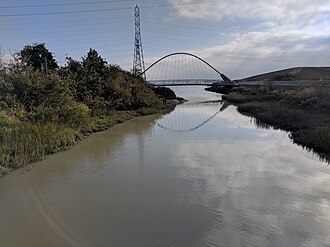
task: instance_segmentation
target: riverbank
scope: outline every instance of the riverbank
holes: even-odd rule
[[[157,88],[146,82],[143,78],[122,69],[117,65],[108,64],[94,49],[90,49],[86,56],[79,61],[67,57],[67,64],[62,67],[58,65],[44,44],[32,44],[24,47],[22,51],[16,54],[17,58],[13,63],[7,64],[3,63],[0,55],[0,176],[35,161],[39,161],[49,154],[65,150],[92,133],[105,130],[117,124],[139,116],[158,113],[181,101],[172,90],[168,89]],[[39,60],[34,60],[35,57],[40,57],[40,50],[49,56],[49,66],[47,71],[43,70]]]
[[[290,136],[294,142],[308,149],[318,153],[321,157],[329,160],[330,156],[330,86],[318,86],[316,87],[303,88],[292,90],[273,90],[269,88],[262,88],[258,87],[250,88],[241,87],[223,88],[217,88],[209,89],[209,91],[214,91],[220,93],[225,93],[223,99],[236,104],[240,113],[256,118],[256,124],[263,127],[273,126],[275,128],[281,129],[290,132]]]
[[[117,124],[142,115],[136,111],[115,111],[107,116],[92,117],[89,125],[82,129],[75,129],[64,125],[60,125],[52,123],[39,124],[23,123],[11,123],[8,116],[6,124],[2,124],[0,131],[1,144],[0,151],[0,177],[15,169],[22,167],[30,163],[42,160],[47,155],[66,150],[92,133],[102,131],[112,127]],[[4,117],[1,118],[2,122],[6,121]]]
[[[67,150],[82,140],[94,133],[104,131],[129,120],[146,115],[159,114],[167,111],[173,108],[177,104],[182,103],[181,99],[175,100],[177,101],[171,100],[168,102],[167,107],[158,108],[152,107],[128,111],[113,111],[108,115],[92,117],[89,125],[81,129],[76,129],[65,126],[52,123],[42,124],[34,124],[28,123],[20,124],[10,123],[7,118],[7,122],[4,126],[4,117],[0,118],[2,121],[2,125],[0,128],[0,139],[2,140],[0,148],[0,177],[14,170],[25,166],[31,163],[43,160],[48,155]]]

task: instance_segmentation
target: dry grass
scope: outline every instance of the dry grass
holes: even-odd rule
[[[256,118],[256,122],[261,126],[270,125],[276,128],[282,129],[287,131],[291,131],[291,138],[297,143],[303,146],[320,153],[330,155],[330,86],[318,86],[292,91],[281,92],[275,91],[256,90],[248,92],[234,92],[224,96],[225,99],[238,105],[238,110],[244,114],[252,116]]]

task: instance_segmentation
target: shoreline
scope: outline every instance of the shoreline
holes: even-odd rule
[[[270,126],[276,129],[280,129],[289,132],[289,136],[292,141],[306,149],[315,153],[322,159],[330,162],[330,86],[320,86],[291,90],[273,89],[262,87],[246,88],[247,87],[218,87],[208,88],[205,90],[223,94],[223,99],[237,106],[237,109],[241,114],[255,118],[257,126],[268,128]]]
[[[13,167],[5,167],[0,165],[0,179],[6,175],[10,174],[12,172],[28,166],[45,159],[50,155],[62,152],[69,150],[74,146],[87,138],[92,135],[98,133],[105,131],[115,126],[130,120],[141,117],[145,115],[140,115],[136,112],[132,111],[124,111],[126,112],[116,112],[116,119],[110,120],[105,120],[105,118],[110,118],[110,116],[103,116],[94,121],[99,121],[103,122],[98,125],[93,127],[82,133],[76,132],[74,138],[74,142],[71,143],[64,146],[59,146],[52,150],[46,153],[40,154],[39,153],[38,157],[31,160],[24,164]],[[117,114],[119,113],[119,117]],[[158,113],[153,113],[156,114]]]
[[[167,112],[172,110],[173,107],[186,101],[180,98],[174,100],[168,100],[166,103],[166,107],[162,109],[150,108],[146,108],[134,110],[122,111],[114,111],[112,115],[110,115],[95,117],[93,121],[94,125],[88,129],[83,132],[80,132],[76,130],[71,130],[76,133],[74,133],[74,141],[70,143],[63,145],[55,146],[53,149],[49,150],[45,153],[41,153],[36,157],[32,158],[23,164],[19,164],[9,167],[7,167],[0,165],[0,179],[5,176],[12,172],[28,166],[45,159],[50,155],[66,151],[71,149],[72,147],[94,134],[103,132],[108,130],[125,122],[138,118],[151,115],[163,114]],[[60,128],[64,126],[56,126]]]

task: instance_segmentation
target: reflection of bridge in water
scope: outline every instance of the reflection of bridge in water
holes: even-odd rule
[[[209,122],[214,118],[221,112],[226,109],[230,105],[226,102],[216,100],[216,101],[187,102],[181,105],[176,106],[175,110],[164,116],[156,121],[156,125],[166,130],[177,132],[187,132],[194,131],[200,128]],[[207,108],[205,107],[210,106]]]

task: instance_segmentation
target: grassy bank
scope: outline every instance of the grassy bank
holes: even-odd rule
[[[317,87],[303,88],[294,90],[286,91],[271,90],[263,88],[255,88],[251,89],[241,88],[233,88],[229,94],[223,96],[224,99],[236,104],[238,106],[238,110],[242,113],[256,118],[256,122],[261,126],[265,126],[270,125],[277,128],[291,132],[290,136],[294,142],[318,153],[323,157],[329,159],[330,155],[330,86],[319,86]]]
[[[39,124],[21,123],[6,121],[4,116],[0,116],[0,120],[2,123],[0,129],[0,139],[1,143],[0,150],[0,176],[5,174],[14,169],[22,167],[30,163],[42,160],[46,155],[51,154],[68,149],[78,142],[92,133],[102,131],[112,127],[117,124],[142,115],[146,115],[145,111],[149,114],[155,113],[160,111],[160,109],[152,108],[147,108],[137,111],[114,111],[110,114],[91,118],[89,126],[82,129],[75,129],[62,125],[50,123]]]
[[[23,166],[29,163],[43,159],[46,155],[67,149],[86,136],[94,132],[102,131],[120,123],[138,116],[151,114],[159,112],[167,108],[167,101],[176,97],[173,91],[169,89],[154,88],[142,78],[122,69],[116,65],[109,64],[92,48],[80,62],[67,57],[67,64],[63,67],[59,67],[52,55],[46,48],[44,44],[33,44],[25,47],[22,51],[18,53],[15,62],[5,65],[0,61],[0,176],[12,170]],[[46,56],[49,63],[46,71],[42,58]]]

